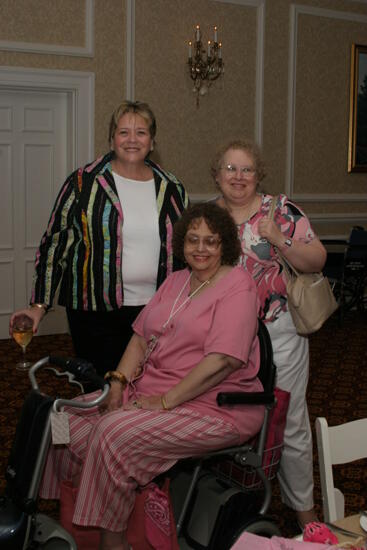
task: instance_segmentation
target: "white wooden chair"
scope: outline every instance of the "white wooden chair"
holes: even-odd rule
[[[324,520],[326,521],[333,522],[344,517],[344,496],[342,492],[334,486],[332,466],[338,464],[344,464],[367,457],[367,418],[349,422],[337,426],[329,427],[325,418],[319,417],[316,420],[316,431],[322,495]]]

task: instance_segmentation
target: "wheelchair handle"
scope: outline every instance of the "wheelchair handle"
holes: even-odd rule
[[[103,390],[106,383],[103,378],[97,375],[93,366],[93,364],[83,359],[77,358],[63,357],[51,355],[49,358],[49,363],[50,363],[61,368],[62,370],[67,371],[74,375],[77,380],[81,382],[91,382],[95,386]]]
[[[82,359],[65,357],[51,356],[47,356],[36,362],[31,368],[29,372],[29,377],[31,382],[32,388],[39,391],[39,387],[36,378],[36,372],[46,364],[52,364],[60,367],[63,371],[71,373],[74,377],[76,379],[82,382],[92,382],[95,386],[100,388],[103,390],[106,384],[103,378],[97,375],[94,370],[93,365],[87,361]]]

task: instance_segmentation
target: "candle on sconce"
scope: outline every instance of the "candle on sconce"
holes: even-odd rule
[[[188,54],[188,60],[186,63],[190,77],[194,82],[193,92],[196,94],[196,105],[199,106],[199,98],[207,94],[209,89],[213,82],[217,80],[224,72],[224,65],[222,59],[222,42],[218,43],[218,26],[212,27],[212,33],[214,29],[214,42],[213,40],[213,34],[209,41],[202,31],[199,24],[194,24],[194,35],[192,39],[186,41]]]

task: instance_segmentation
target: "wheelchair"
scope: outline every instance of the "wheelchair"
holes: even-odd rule
[[[77,546],[72,536],[54,519],[38,512],[38,494],[48,449],[51,442],[51,411],[60,411],[65,404],[80,408],[90,408],[100,404],[107,396],[110,386],[97,376],[91,364],[79,359],[70,359],[58,357],[46,357],[37,362],[29,371],[32,389],[24,402],[11,451],[6,472],[6,493],[0,497],[0,549],[5,550],[32,550],[38,548],[46,550],[77,550]],[[83,390],[83,384],[91,384],[102,389],[102,393],[94,400],[88,403],[74,401],[59,398],[55,399],[40,392],[35,373],[42,368],[46,368],[52,371],[58,376],[66,376],[71,384],[75,384]],[[47,365],[55,365],[62,370],[57,370]]]
[[[228,549],[245,530],[265,536],[280,535],[279,529],[266,514],[271,500],[271,480],[274,476],[280,459],[281,445],[271,449],[265,449],[269,416],[275,402],[274,392],[275,368],[273,363],[271,341],[265,325],[259,321],[259,337],[261,358],[259,376],[265,391],[254,393],[222,393],[217,396],[218,405],[245,404],[265,404],[265,415],[263,425],[256,439],[243,445],[214,452],[195,461],[192,474],[192,459],[181,461],[168,474],[171,478],[171,492],[180,543],[185,539],[190,548]],[[29,371],[32,390],[25,400],[9,459],[6,475],[7,484],[5,495],[0,498],[0,546],[2,550],[32,550],[38,548],[49,550],[77,550],[75,540],[57,521],[38,511],[38,493],[48,449],[51,441],[51,411],[59,411],[65,406],[88,408],[98,405],[107,397],[109,385],[95,375],[92,365],[80,359],[71,359],[51,356],[41,359]],[[64,373],[51,369],[58,375],[67,374],[70,383],[91,384],[102,389],[102,394],[90,403],[60,398],[55,399],[42,393],[36,379],[37,369],[48,368],[50,364],[59,367]],[[247,480],[233,480],[245,472]],[[263,493],[260,504],[257,498],[261,487]],[[231,474],[226,469],[229,458],[231,462]],[[187,473],[188,464],[191,470]]]
[[[275,477],[281,456],[282,444],[278,444],[271,447],[266,446],[270,415],[276,401],[274,390],[276,370],[273,360],[272,346],[269,334],[263,322],[259,321],[258,335],[260,346],[260,369],[258,375],[264,388],[263,392],[249,393],[242,392],[217,394],[217,402],[219,406],[244,404],[249,405],[265,404],[265,414],[263,424],[259,434],[255,439],[240,446],[222,449],[197,459],[180,461],[170,473],[171,481],[171,493],[175,516],[177,520],[177,533],[180,541],[184,540],[189,548],[204,550],[228,550],[245,531],[267,537],[282,535],[272,518],[266,515],[271,499],[271,480]]]
[[[347,241],[333,241],[331,244],[343,245],[343,252],[329,254],[324,271],[333,286],[333,290],[339,305],[339,323],[342,324],[346,312],[355,309],[363,313],[366,309],[367,303],[367,298],[365,294],[367,283],[367,230],[359,226],[354,226]]]

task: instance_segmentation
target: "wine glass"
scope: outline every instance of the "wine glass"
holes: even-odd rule
[[[12,334],[15,341],[22,347],[23,355],[23,359],[16,364],[16,369],[21,370],[25,370],[29,368],[32,364],[26,360],[26,350],[27,346],[32,339],[33,335],[33,320],[25,314],[21,314],[14,318]]]

